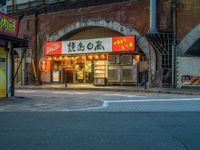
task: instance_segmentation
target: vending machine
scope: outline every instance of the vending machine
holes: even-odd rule
[[[107,60],[95,60],[94,63],[94,84],[97,85],[106,85],[107,73]]]

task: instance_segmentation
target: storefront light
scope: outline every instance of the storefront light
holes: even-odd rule
[[[105,55],[100,55],[101,60],[102,59],[105,59]]]
[[[64,59],[67,60],[68,58],[69,57],[65,56]]]
[[[135,55],[135,58],[136,62],[139,62],[140,58],[140,55]]]
[[[53,57],[53,60],[57,60],[57,57]]]
[[[50,57],[48,57],[48,60],[51,61],[53,59]]]
[[[94,56],[95,59],[99,59],[99,56],[97,55]]]
[[[91,60],[93,58],[92,55],[90,55],[87,57]]]
[[[60,55],[59,60],[62,60],[62,57]]]

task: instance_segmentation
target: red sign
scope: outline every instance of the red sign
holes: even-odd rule
[[[19,24],[19,20],[18,19],[7,15],[0,12],[0,33],[7,35],[15,36],[16,37],[18,33]]]
[[[56,42],[47,42],[45,45],[45,55],[58,55],[62,53],[62,42],[60,41]]]
[[[112,51],[115,52],[121,52],[134,51],[135,49],[135,36],[123,36],[121,37],[113,37],[112,40]]]

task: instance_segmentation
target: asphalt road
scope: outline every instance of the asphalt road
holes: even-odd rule
[[[189,96],[185,95],[164,95],[158,94],[128,93],[96,92],[84,91],[80,92],[74,91],[24,91],[17,91],[18,99],[12,99],[0,102],[0,150],[200,150],[200,97]]]

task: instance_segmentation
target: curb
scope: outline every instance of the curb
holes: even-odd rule
[[[38,89],[45,90],[74,90],[81,91],[85,90],[94,91],[101,91],[118,92],[133,92],[146,93],[150,93],[167,94],[171,94],[188,95],[193,95],[200,96],[200,92],[194,92],[178,91],[171,91],[157,90],[145,89],[147,90],[143,89],[125,89],[121,88],[123,89],[117,88],[116,89],[110,88],[70,88],[72,87],[66,88],[61,88],[57,87],[59,88],[45,87],[16,87],[16,89],[29,90],[34,90]]]

